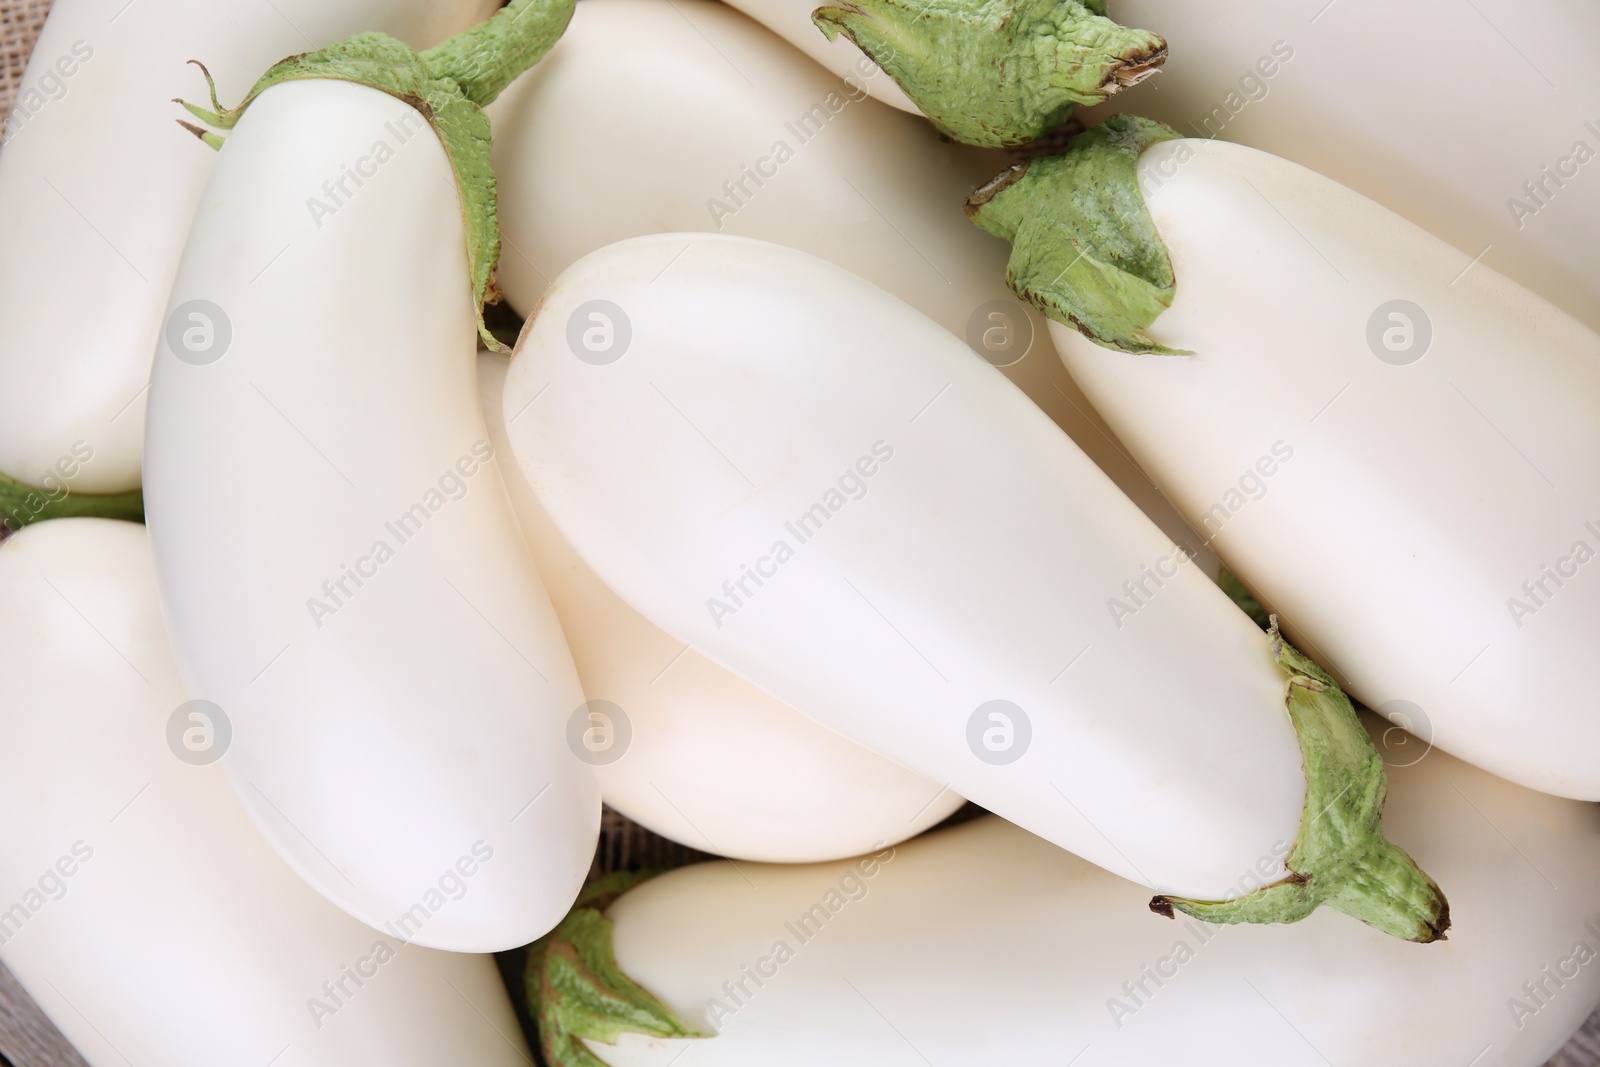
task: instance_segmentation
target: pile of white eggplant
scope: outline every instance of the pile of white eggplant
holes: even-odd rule
[[[1539,1067],[1600,1004],[1600,723],[1588,710],[1587,677],[1600,631],[1600,405],[1599,264],[1583,240],[1600,116],[1565,51],[1600,43],[1588,14],[1539,12],[1550,53],[1444,19],[1400,129],[1358,132],[1346,116],[1396,72],[1342,8],[1306,13],[1303,27],[1246,2],[1198,15],[1157,0],[856,0],[817,7],[801,0],[279,0],[59,0],[33,53],[0,153],[0,959],[90,1065],[692,1064],[1286,1064]],[[595,870],[603,804],[713,860],[672,871]],[[1527,128],[1460,133],[1468,100],[1533,74],[1558,95]],[[1478,244],[1495,180],[1527,171],[1506,202],[1516,234]]]

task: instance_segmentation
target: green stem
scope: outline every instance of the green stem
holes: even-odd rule
[[[1324,904],[1394,936],[1421,943],[1444,939],[1450,923],[1448,902],[1436,883],[1404,851],[1384,837],[1380,819],[1388,787],[1383,762],[1350,703],[1329,674],[1283,641],[1273,616],[1269,636],[1275,658],[1286,676],[1286,706],[1299,739],[1307,782],[1300,832],[1285,863],[1291,877],[1233,900],[1212,902],[1157,895],[1149,904],[1154,911],[1171,917],[1175,909],[1210,923],[1285,923],[1299,921]]]
[[[626,891],[660,872],[617,872],[586,886],[568,914],[552,932],[531,946],[524,976],[525,991],[538,1026],[541,1050],[549,1067],[605,1067],[605,1063],[586,1048],[585,1040],[614,1045],[623,1032],[662,1038],[698,1038],[711,1036],[685,1025],[661,1002],[620,970],[612,948],[612,924],[603,911]]]
[[[1185,354],[1158,344],[1144,332],[1172,302],[1176,284],[1170,258],[1138,186],[1136,165],[1140,154],[1153,145],[1180,136],[1161,124],[1131,116],[1115,116],[1075,138],[1064,154],[1018,163],[972,194],[966,204],[967,214],[978,227],[1013,243],[1006,277],[1014,292],[1052,319],[1074,328],[1101,345],[1134,353]]]
[[[1263,630],[1271,630],[1271,618],[1263,606],[1235,575],[1224,566],[1216,579],[1217,584],[1244,613]]]
[[[1027,143],[1063,123],[1075,107],[1092,105],[1155,72],[1166,59],[1167,43],[1154,33],[1124,27],[1106,18],[1104,0],[843,0],[813,11],[813,21],[831,40],[842,32],[889,74],[941,132],[956,140],[987,147],[1006,147]]]
[[[480,336],[491,350],[506,349],[484,322],[483,307],[500,299],[494,280],[500,252],[496,182],[490,163],[490,126],[481,108],[493,100],[513,79],[540,60],[568,26],[575,0],[515,0],[490,18],[420,55],[402,42],[378,31],[358,34],[323,49],[286,58],[273,66],[257,81],[237,107],[226,107],[217,100],[214,81],[204,65],[195,61],[206,79],[211,108],[178,101],[192,116],[214,130],[232,130],[251,103],[264,91],[285,81],[315,79],[350,81],[386,92],[414,108],[429,122],[450,159],[462,208],[469,271]],[[225,143],[218,134],[182,119],[179,124],[216,149]]]
[[[434,76],[455,82],[468,100],[482,108],[493,102],[515,78],[541,60],[566,29],[575,8],[575,0],[514,0],[486,21],[468,29],[422,53],[422,58]]]
[[[52,491],[27,485],[0,474],[0,523],[14,531],[33,523],[51,519],[75,517],[98,517],[143,523],[142,490],[113,494],[92,494],[72,493],[61,490]]]

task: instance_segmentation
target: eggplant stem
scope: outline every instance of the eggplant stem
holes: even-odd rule
[[[586,886],[561,924],[531,947],[524,974],[524,990],[538,1027],[541,1051],[550,1067],[606,1067],[584,1044],[585,1040],[614,1045],[622,1033],[635,1033],[657,1038],[690,1039],[714,1036],[688,1026],[658,999],[627,976],[616,962],[612,941],[612,924],[603,911],[625,892],[660,872],[614,872]]]
[[[1105,3],[1074,0],[840,0],[812,12],[812,22],[831,40],[843,33],[887,73],[941,132],[956,140],[985,147],[1014,147],[1030,142],[1065,122],[1075,107],[1094,105],[1155,72],[1167,59],[1167,43],[1157,34],[1121,26],[1105,16]]]
[[[1180,355],[1191,353],[1161,345],[1146,331],[1174,300],[1177,284],[1170,257],[1137,183],[1138,156],[1155,144],[1180,138],[1174,130],[1150,120],[1119,114],[1075,137],[1062,155],[1033,158],[1009,168],[969,196],[964,209],[975,226],[1013,243],[1006,281],[1019,296],[1053,320],[1073,328],[1101,346],[1130,353]]]
[[[96,517],[143,523],[143,505],[142,490],[111,494],[72,493],[60,487],[54,490],[28,485],[0,473],[0,534],[13,532],[33,523],[52,519],[76,517]]]
[[[1151,910],[1171,917],[1174,910],[1213,923],[1287,923],[1301,920],[1323,904],[1352,916],[1388,934],[1421,944],[1445,939],[1450,923],[1449,903],[1440,888],[1405,851],[1384,836],[1380,820],[1388,786],[1383,761],[1348,699],[1331,676],[1282,639],[1274,614],[1268,636],[1275,660],[1286,675],[1285,705],[1300,742],[1307,780],[1301,827],[1294,847],[1285,861],[1290,877],[1232,900],[1207,902],[1161,894],[1150,901]]]
[[[470,102],[485,108],[518,76],[538,62],[562,35],[573,14],[576,0],[514,0],[491,17],[420,54],[431,74],[454,82]]]
[[[461,203],[469,274],[480,339],[491,351],[507,349],[485,323],[483,307],[500,299],[495,280],[500,251],[496,185],[489,157],[491,130],[483,110],[513,79],[540,60],[564,31],[571,18],[575,0],[514,0],[491,18],[420,54],[399,40],[379,32],[360,33],[322,49],[286,57],[261,76],[236,108],[224,107],[217,98],[214,78],[202,62],[191,60],[206,78],[211,110],[177,100],[194,117],[214,129],[232,130],[248,107],[265,90],[288,80],[345,80],[383,91],[415,109],[431,126],[448,155]],[[180,124],[215,149],[223,146],[223,138],[179,119]]]

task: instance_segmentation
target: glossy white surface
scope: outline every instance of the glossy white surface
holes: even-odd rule
[[[464,896],[419,915],[413,939],[434,947],[485,952],[527,943],[564,914],[590,865],[600,817],[597,783],[566,743],[567,722],[583,701],[572,663],[492,458],[476,394],[475,332],[458,199],[443,149],[416,112],[386,94],[346,82],[297,80],[264,92],[232,134],[207,187],[174,289],[174,307],[205,299],[231,323],[231,344],[211,363],[195,363],[162,346],[151,382],[146,501],[167,623],[189,693],[219,703],[236,722],[236,744],[225,769],[267,839],[321,892],[372,926],[397,925],[463,856],[493,850]],[[373,171],[332,214],[313,215],[306,201],[345,167]]]
[[[943,142],[929,124],[847,91],[793,47],[724,4],[701,0],[583,0],[564,36],[540,64],[517,80],[490,109],[504,239],[499,281],[514,308],[529,314],[552,279],[580,257],[611,242],[652,233],[716,231],[783,244],[829,260],[897,296],[971,344],[992,344],[991,357],[1170,537],[1193,540],[1183,522],[1109,435],[1052,351],[1045,319],[1015,298],[1005,284],[1007,245],[969,224],[961,208],[968,193],[1009,165],[1004,154]]]
[[[1600,38],[1600,5],[1568,0],[1528,0],[1524,2],[1421,0],[1380,7],[1362,3],[1291,5],[1255,0],[1113,0],[1111,17],[1168,36],[1173,51],[1160,76],[1118,98],[1115,109],[1166,121],[1186,137],[1219,137],[1289,158],[1371,197],[1442,238],[1600,329],[1600,69],[1591,60]]]
[[[501,471],[567,639],[586,695],[598,713],[614,721],[595,720],[596,772],[605,802],[658,833],[717,855],[772,862],[806,862],[850,856],[909,837],[938,823],[962,804],[962,798],[815,723],[656,627],[604,584],[565,540],[514,463]],[[479,380],[486,422],[497,452],[511,457],[502,398],[508,361],[502,354],[479,355]]]
[[[760,23],[839,78],[862,86],[877,100],[914,115],[921,116],[920,110],[894,81],[880,71],[874,62],[842,34],[830,42],[811,20],[811,13],[821,5],[810,0],[732,0],[731,5]]]
[[[235,105],[268,66],[292,53],[323,47],[358,31],[381,30],[424,48],[488,16],[499,5],[492,0],[169,0],[155,4],[122,0],[58,0],[34,48],[0,154],[0,473],[36,486],[81,442],[93,455],[65,481],[74,492],[124,492],[140,485],[146,385],[183,243],[216,154],[176,123],[191,116],[171,100],[177,96],[208,107],[204,77],[187,60],[203,60],[217,81],[222,102]]]
[[[352,1064],[426,1065],[468,1062],[510,1067],[527,1061],[515,1018],[491,958],[435,952],[374,933],[323,900],[282,863],[252,827],[217,766],[185,763],[169,747],[169,722],[186,700],[162,630],[149,545],[143,527],[104,520],[68,519],[34,525],[0,545],[0,648],[8,693],[0,709],[0,806],[9,813],[0,834],[0,956],[93,1067],[158,1064],[168,1067],[348,1067]]]
[[[694,1025],[719,1024],[720,1035],[700,1042],[652,1041],[629,1034],[615,1048],[591,1042],[590,1048],[613,1067],[716,1067],[751,1064],[778,1067],[836,1061],[842,1048],[858,1063],[1005,1063],[1085,1067],[1226,1066],[1245,1061],[1299,1067],[1404,1063],[1418,1067],[1537,1067],[1555,1052],[1600,998],[1600,816],[1593,807],[1526,791],[1435,751],[1414,764],[1416,741],[1389,749],[1392,788],[1385,818],[1389,834],[1447,887],[1454,921],[1447,942],[1406,944],[1326,909],[1293,926],[1219,927],[1160,919],[1146,910],[1147,891],[1094,868],[993,817],[907,843],[868,877],[844,863],[799,867],[704,865],[673,871],[628,893],[609,909],[621,968]],[[792,957],[778,964],[776,943],[788,944]]]
[[[1274,871],[1298,829],[1304,785],[1298,748],[1283,707],[1283,681],[1262,635],[1025,396],[954,336],[869,283],[821,260],[771,244],[715,235],[662,235],[613,244],[576,263],[550,288],[513,362],[504,397],[518,462],[560,530],[597,574],[651,621],[818,721],[1099,864],[1183,895],[1211,899],[1240,894],[1240,876],[1263,858]],[[1107,603],[1135,579],[1148,582],[1140,609],[1118,619]],[[1165,559],[1168,573],[1158,589],[1143,573]],[[586,348],[610,322],[614,347]]]
[[[1600,799],[1600,720],[1590,712],[1588,669],[1600,634],[1600,574],[1587,562],[1600,552],[1600,337],[1556,308],[1361,196],[1289,162],[1224,142],[1184,141],[1155,146],[1140,159],[1140,178],[1178,278],[1176,300],[1150,331],[1160,342],[1197,353],[1186,357],[1129,356],[1098,348],[1062,326],[1051,329],[1070,369],[1157,483],[1297,638],[1365,703],[1419,729],[1452,753],[1524,785],[1582,799]],[[1278,441],[1294,453],[1265,478],[1252,468]],[[1413,302],[1406,324],[1379,309],[1396,298]]]

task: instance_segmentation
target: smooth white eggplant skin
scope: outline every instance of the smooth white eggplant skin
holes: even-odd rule
[[[491,959],[419,948],[371,931],[321,898],[283,864],[249,823],[218,766],[187,762],[169,742],[174,716],[185,730],[204,728],[180,713],[187,701],[162,628],[148,537],[139,525],[96,519],[65,519],[32,526],[0,545],[0,646],[8,695],[0,713],[0,802],[9,813],[0,835],[0,957],[93,1067],[138,1063],[190,1067],[274,1064],[310,1065],[479,1063],[512,1066],[526,1061],[515,1018]]]
[[[435,948],[488,952],[526,943],[559,919],[586,875],[598,831],[600,800],[592,772],[565,743],[567,721],[583,701],[571,660],[506,496],[476,401],[475,326],[459,203],[443,147],[414,110],[376,89],[338,81],[292,81],[264,91],[232,132],[204,193],[171,301],[207,300],[230,323],[231,340],[218,359],[157,353],[150,394],[145,498],[167,623],[188,692],[224,708],[237,733],[225,770],[264,834],[306,880],[358,918]],[[443,875],[475,851],[492,850],[461,899],[414,911]],[[314,216],[306,202],[347,169],[373,171],[332,214]]]
[[[1232,141],[1283,156],[1356,189],[1545,297],[1600,330],[1600,74],[1590,59],[1600,35],[1600,6],[1543,0],[1500,8],[1467,4],[1410,4],[1365,11],[1357,7],[1302,10],[1264,0],[1233,0],[1201,5],[1179,0],[1114,0],[1111,16],[1130,25],[1147,25],[1178,43],[1157,84],[1118,96],[1114,109],[1165,121],[1185,136]]]
[[[494,129],[493,156],[505,242],[498,280],[513,307],[530,315],[552,278],[597,247],[650,233],[716,231],[784,244],[835,263],[895,295],[957,335],[995,344],[990,357],[1174,539],[1194,541],[1183,521],[1120,447],[1051,352],[1045,318],[1015,298],[1005,285],[1005,247],[972,230],[958,207],[970,191],[1006,165],[1005,155],[942,141],[929,125],[863,98],[750,19],[712,0],[585,0],[548,56],[487,109]],[[860,84],[888,83],[882,74]],[[1209,551],[1194,543],[1209,567]]]
[[[1213,901],[1241,895],[1240,876],[1260,861],[1281,878],[1281,854],[1297,835],[1306,785],[1279,672],[1259,631],[1033,404],[959,340],[868,282],[826,262],[777,245],[703,233],[636,238],[593,252],[560,276],[525,330],[506,385],[505,403],[516,459],[559,529],[599,577],[661,628],[826,726],[1102,865],[1162,890]],[[1114,619],[1106,601],[1163,559],[1169,576],[1133,619]],[[595,308],[628,325],[630,342],[608,363],[582,347]]]
[[[812,12],[820,5],[809,0],[734,0],[731,5],[764,26],[835,76],[862,87],[876,99],[900,110],[921,117],[922,113],[894,80],[885,76],[873,61],[845,36],[841,35],[830,41],[812,21]]]
[[[1193,356],[1142,356],[1104,350],[1054,322],[1051,331],[1067,365],[1143,466],[1231,568],[1358,700],[1424,733],[1445,750],[1523,785],[1579,799],[1600,800],[1600,723],[1591,712],[1586,668],[1600,635],[1600,577],[1587,567],[1600,544],[1600,337],[1557,308],[1357,193],[1288,161],[1224,142],[1189,140],[1158,144],[1139,157],[1138,179],[1178,279],[1173,303],[1148,330],[1153,339]],[[1392,321],[1380,309],[1395,299],[1415,305]]]
[[[943,820],[963,803],[962,797],[822,727],[656,627],[607,587],[567,542],[514,464],[502,468],[509,492],[570,647],[585,693],[599,713],[627,724],[597,720],[595,770],[605,802],[659,834],[703,850],[745,861],[812,862],[856,855],[915,835]],[[479,385],[491,442],[502,456],[512,456],[502,398],[509,360],[499,353],[479,354]]]
[[[32,486],[52,476],[79,493],[119,493],[140,486],[146,389],[184,239],[216,154],[173,121],[186,115],[171,99],[204,97],[204,80],[189,59],[206,62],[224,99],[235,100],[275,61],[368,30],[383,30],[417,47],[427,47],[493,13],[494,0],[194,0],[132,5],[121,0],[61,0],[52,9],[33,52],[0,148],[0,473]],[[62,480],[63,458],[81,457],[87,449],[90,461],[64,465],[72,474]]]
[[[1404,1063],[1424,1067],[1537,1067],[1556,1051],[1600,998],[1600,816],[1593,807],[1528,791],[1434,751],[1410,766],[1412,740],[1389,746],[1391,793],[1385,821],[1393,838],[1451,887],[1453,925],[1447,942],[1417,947],[1321,913],[1292,926],[1222,928],[1160,921],[1141,910],[1145,891],[1049,846],[991,816],[917,839],[876,860],[799,867],[699,865],[670,872],[628,892],[608,908],[621,969],[690,1024],[719,1034],[693,1043],[624,1035],[615,1047],[587,1041],[590,1051],[613,1067],[923,1062],[1126,1067],[1179,1063],[1210,1067],[1260,1061],[1292,1067]]]
[[[925,123],[890,111],[851,92],[777,37],[724,5],[697,0],[586,0],[549,56],[490,106],[505,248],[499,279],[513,306],[531,312],[557,273],[595,248],[636,235],[716,229],[790,245],[859,272],[959,334],[987,303],[1006,309],[1035,338],[1032,350],[1004,370],[1077,439],[1114,479],[1177,538],[1188,534],[1186,525],[1110,438],[1047,345],[1044,319],[1013,298],[1004,285],[1004,251],[967,225],[954,205],[1000,164],[998,155],[942,142]],[[899,839],[939,820],[957,801],[889,763],[869,757],[648,622],[596,578],[521,484],[510,485],[590,697],[612,700],[630,717],[634,741],[628,758],[596,768],[608,802],[666,836],[737,858],[795,861],[828,858]],[[581,182],[572,180],[574,159],[587,160]]]

